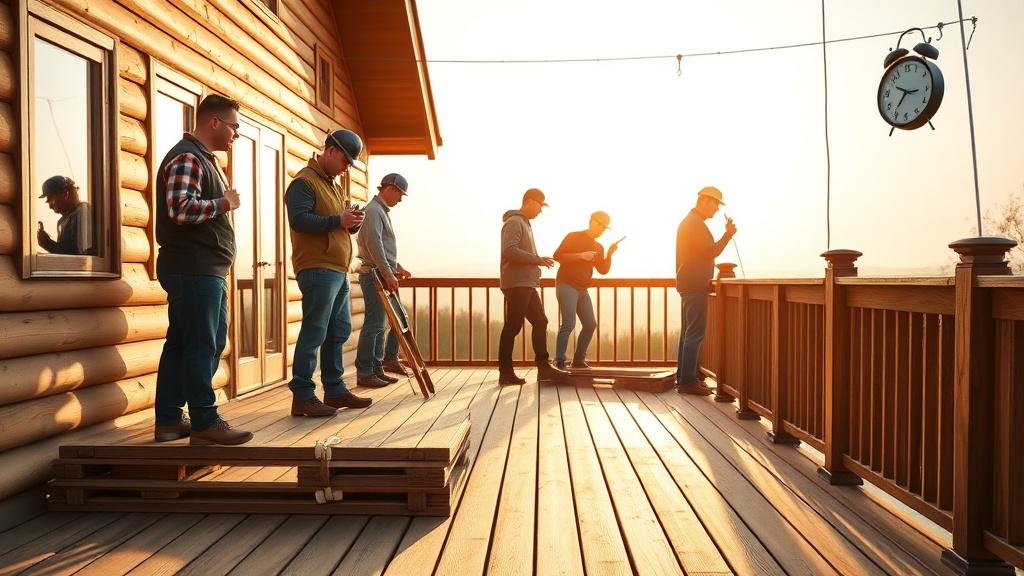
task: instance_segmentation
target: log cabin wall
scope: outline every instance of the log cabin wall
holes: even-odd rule
[[[69,0],[38,2],[117,40],[116,47],[120,189],[115,197],[120,209],[121,277],[113,280],[23,280],[18,264],[22,254],[23,200],[28,195],[17,162],[23,152],[18,101],[25,84],[19,77],[20,5],[16,0],[0,1],[0,529],[43,505],[41,485],[50,477],[50,462],[60,444],[73,442],[103,428],[151,419],[157,368],[166,328],[166,296],[154,275],[152,167],[156,165],[152,143],[153,66],[160,64],[202,85],[207,93],[219,93],[242,101],[242,113],[284,134],[285,185],[320,145],[328,128],[347,127],[361,133],[358,109],[344,62],[330,0],[279,1],[278,15],[269,14],[258,0]],[[288,262],[286,294],[287,361],[289,365],[301,318],[300,295]],[[317,49],[333,55],[333,106],[317,105]],[[233,388],[231,341],[214,382],[221,402],[231,397]],[[346,348],[349,365],[361,322],[362,304],[356,281],[353,293],[354,333]],[[349,177],[352,195],[365,202],[368,196],[365,171],[353,169]]]

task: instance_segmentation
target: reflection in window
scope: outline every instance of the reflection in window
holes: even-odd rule
[[[36,105],[33,126],[33,160],[40,193],[36,198],[37,238],[40,251],[66,255],[95,255],[90,205],[89,127],[89,61],[39,38],[34,38],[35,70],[48,70],[45,74],[33,74],[33,92]]]
[[[117,83],[114,42],[110,37],[71,20],[60,20],[66,29],[44,19],[50,12],[32,3],[23,46],[28,71],[22,95],[24,128],[23,173],[25,177],[23,211],[24,265],[22,277],[47,277],[71,275],[116,276],[120,274],[120,233],[116,197],[119,188],[116,128],[117,112]]]

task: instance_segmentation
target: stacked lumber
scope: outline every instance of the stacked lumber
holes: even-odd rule
[[[163,512],[337,514],[427,516],[449,516],[453,510],[453,496],[467,475],[470,422],[467,415],[458,425],[447,428],[443,437],[435,436],[436,446],[344,446],[335,436],[311,446],[193,446],[185,444],[62,445],[53,466],[54,478],[48,483],[50,510]]]
[[[667,369],[656,369],[650,368],[642,369],[620,368],[592,368],[590,369],[568,369],[572,377],[567,383],[584,387],[611,387],[656,393],[672,390],[675,385],[675,372]]]

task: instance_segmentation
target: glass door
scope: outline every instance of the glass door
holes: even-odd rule
[[[241,126],[239,136],[232,146],[229,170],[232,185],[240,193],[240,207],[232,213],[237,246],[234,270],[234,289],[232,309],[234,357],[236,361],[236,393],[241,394],[281,381],[286,377],[285,346],[285,320],[283,242],[283,135],[244,117],[240,117]]]

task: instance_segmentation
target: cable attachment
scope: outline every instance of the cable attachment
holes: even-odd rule
[[[681,76],[681,61],[683,56],[682,54],[678,54],[676,55],[677,63],[677,77]]]
[[[937,39],[936,37],[936,41],[941,41],[943,37],[943,33],[944,23],[940,21],[939,23],[938,21],[936,28],[938,29],[939,35]]]
[[[972,31],[970,36],[965,47],[965,50],[969,49],[972,39],[977,27],[978,18],[975,16],[970,18],[972,25]]]

